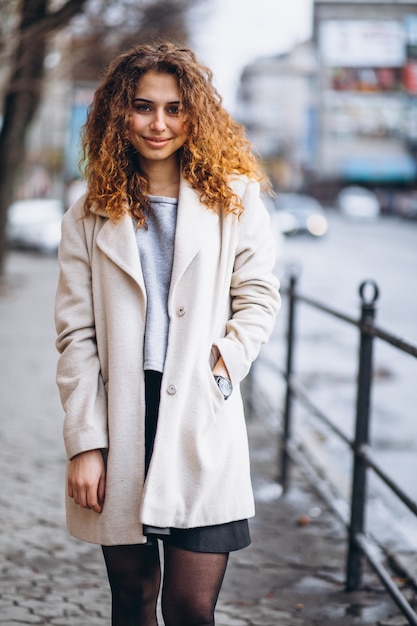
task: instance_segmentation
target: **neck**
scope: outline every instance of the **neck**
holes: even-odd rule
[[[174,160],[161,162],[141,163],[141,168],[148,181],[148,191],[150,195],[156,195],[170,197],[178,197],[180,178],[180,167],[177,159]]]

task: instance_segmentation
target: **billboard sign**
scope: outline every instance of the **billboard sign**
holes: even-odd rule
[[[406,61],[406,39],[405,30],[402,22],[391,20],[325,20],[320,24],[319,37],[319,47],[322,63],[329,67],[402,67]]]

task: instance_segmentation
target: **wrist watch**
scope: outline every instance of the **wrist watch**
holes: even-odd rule
[[[225,377],[220,375],[215,375],[214,378],[216,383],[223,395],[225,400],[227,400],[230,396],[232,394],[233,388],[231,381]]]

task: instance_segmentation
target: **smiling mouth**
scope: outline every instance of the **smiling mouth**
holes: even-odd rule
[[[145,141],[156,144],[161,144],[165,143],[169,141],[169,138],[155,137],[144,137]]]

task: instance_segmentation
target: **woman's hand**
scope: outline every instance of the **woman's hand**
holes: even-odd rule
[[[230,380],[230,376],[225,364],[225,363],[222,357],[220,357],[216,363],[212,370],[212,374],[215,376],[222,376]]]
[[[84,508],[90,509],[98,513],[101,513],[104,501],[105,493],[105,467],[103,457],[101,451],[97,449],[84,452],[77,455],[70,460],[67,480],[68,482],[68,495],[73,498],[75,503]]]

